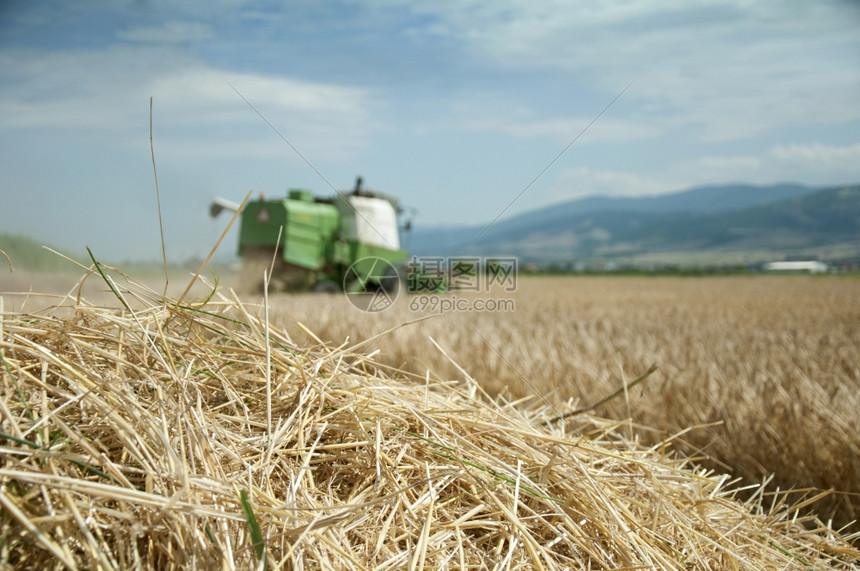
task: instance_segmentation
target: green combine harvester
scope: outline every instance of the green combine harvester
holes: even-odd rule
[[[398,200],[387,195],[362,189],[362,178],[358,177],[354,190],[328,198],[317,198],[308,190],[290,190],[286,198],[267,199],[261,195],[259,199],[248,202],[241,215],[238,252],[242,260],[242,290],[258,292],[262,290],[265,272],[275,263],[269,282],[271,290],[360,293],[396,287],[399,278],[394,266],[405,261],[410,254],[401,248]],[[217,197],[210,206],[210,214],[214,217],[224,210],[238,211],[239,205]],[[402,230],[410,231],[411,221],[406,221]]]

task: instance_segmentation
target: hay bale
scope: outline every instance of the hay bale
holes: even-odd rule
[[[2,365],[0,502],[2,506],[0,560],[4,566],[26,568],[252,568],[333,569],[468,568],[603,569],[634,568],[685,569],[856,568],[859,554],[850,541],[811,518],[799,518],[785,496],[760,494],[741,503],[726,476],[700,470],[669,452],[669,444],[647,448],[624,436],[619,423],[584,415],[545,425],[556,413],[539,399],[517,403],[493,402],[468,375],[453,381],[417,379],[374,363],[371,345],[298,347],[285,332],[267,326],[264,308],[244,305],[234,295],[219,291],[205,303],[179,304],[130,281],[116,292],[118,309],[95,306],[71,295],[43,312],[3,312],[0,330]]]

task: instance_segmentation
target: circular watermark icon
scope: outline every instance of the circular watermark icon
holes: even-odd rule
[[[351,303],[360,310],[366,312],[377,312],[385,310],[393,304],[399,295],[400,287],[400,276],[394,265],[385,259],[373,256],[369,256],[358,260],[351,265],[344,274],[343,290]]]

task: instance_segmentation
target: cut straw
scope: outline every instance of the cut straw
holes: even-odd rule
[[[1,314],[2,394],[0,492],[2,538],[0,566],[39,568],[156,568],[433,569],[452,567],[530,569],[724,569],[857,568],[859,553],[849,541],[786,500],[761,493],[741,502],[725,475],[700,469],[670,451],[672,442],[646,447],[625,435],[629,423],[601,419],[581,409],[563,419],[575,426],[575,439],[550,405],[538,398],[511,403],[490,399],[463,368],[457,382],[405,377],[362,353],[368,344],[299,346],[265,317],[265,308],[249,306],[219,290],[204,305],[163,299],[131,281],[121,289],[151,304],[138,309],[97,307],[69,297],[47,312]]]

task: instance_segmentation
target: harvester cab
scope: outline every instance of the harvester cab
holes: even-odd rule
[[[268,199],[262,196],[247,203],[240,217],[238,253],[242,259],[242,290],[260,291],[263,285],[263,274],[275,263],[269,282],[272,290],[334,292],[346,290],[350,293],[372,291],[399,278],[390,268],[408,258],[408,252],[401,248],[401,230],[408,235],[411,219],[399,224],[403,213],[394,197],[364,189],[360,176],[353,190],[328,198],[317,198],[308,190],[290,190],[286,198]],[[210,205],[210,215],[216,217],[224,210],[238,211],[239,204],[217,197]]]

